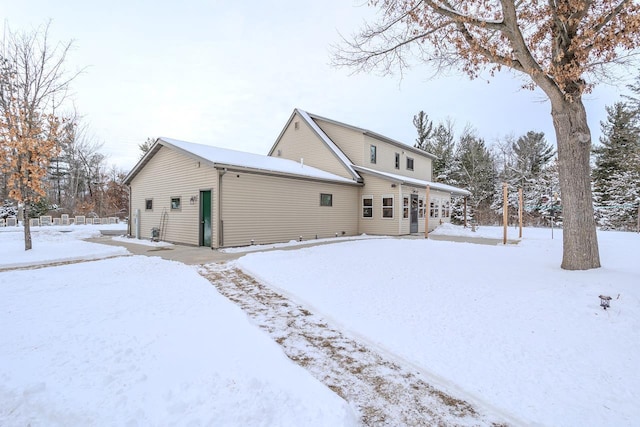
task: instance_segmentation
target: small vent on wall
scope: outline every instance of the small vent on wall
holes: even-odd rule
[[[278,149],[277,152],[277,156],[280,157],[282,153],[280,149]]]
[[[294,123],[294,129],[297,130],[299,129],[299,123],[300,122],[296,121]]]

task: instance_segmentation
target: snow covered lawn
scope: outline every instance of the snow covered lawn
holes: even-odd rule
[[[491,246],[430,240],[392,239],[346,242],[297,250],[249,254],[237,261],[242,268],[269,284],[280,289],[335,323],[413,364],[455,395],[498,408],[527,424],[575,426],[638,425],[640,416],[640,235],[632,233],[600,232],[599,237],[603,269],[570,273],[559,268],[562,246],[562,230],[556,230],[552,241],[550,229],[525,229],[524,239],[519,245]],[[612,295],[611,308],[605,312],[600,306],[599,294]],[[503,229],[482,227],[483,237],[500,237]]]
[[[110,247],[80,240],[100,236],[100,230],[106,229],[111,230],[122,230],[123,234],[126,233],[126,224],[108,225],[50,226],[31,227],[33,247],[30,251],[24,251],[24,227],[0,227],[0,269],[24,267],[55,262],[63,262],[98,259],[127,254],[126,249],[114,246]]]
[[[348,404],[288,359],[277,344],[250,322],[242,311],[223,297],[194,268],[155,257],[131,256],[38,269],[0,272],[0,426],[97,425],[320,425],[324,426],[357,425],[357,418]],[[2,232],[0,236],[0,255],[10,263],[0,262],[0,267],[31,262],[39,263],[83,256],[90,250],[95,257],[112,256],[114,247],[100,245],[86,246],[68,233],[34,234],[34,258],[17,248],[14,233]]]

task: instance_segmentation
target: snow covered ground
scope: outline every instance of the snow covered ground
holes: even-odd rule
[[[100,236],[100,230],[121,231],[126,234],[126,224],[115,224],[111,225],[45,226],[31,228],[33,247],[30,251],[24,251],[24,227],[0,227],[0,269],[24,267],[53,262],[65,262],[83,260],[92,260],[127,254],[126,249],[119,247],[109,247],[80,240]]]
[[[522,242],[518,245],[492,246],[414,239],[394,239],[355,241],[289,251],[278,251],[249,254],[238,260],[238,265],[263,281],[291,296],[332,322],[405,360],[429,375],[435,382],[458,396],[499,408],[526,424],[556,426],[631,426],[640,424],[640,265],[640,235],[636,233],[599,232],[602,269],[572,272],[561,270],[562,230],[555,230],[553,241],[550,229],[525,229]],[[452,228],[451,234],[501,238],[502,228],[481,227],[477,234]],[[604,311],[600,306],[599,294],[612,296],[611,309]],[[517,229],[510,228],[509,238],[517,237]],[[448,226],[437,232],[446,234]]]
[[[357,418],[348,404],[288,359],[277,344],[250,322],[242,311],[222,296],[194,268],[155,257],[129,256],[51,267],[0,272],[0,426],[99,425],[239,425],[266,426],[315,425],[320,426],[357,425]],[[90,237],[92,232],[88,225],[65,233],[48,228],[33,233],[33,250],[25,253],[21,233],[4,229],[0,233],[0,269],[29,264],[100,258],[126,253],[118,248],[79,241],[77,237]]]

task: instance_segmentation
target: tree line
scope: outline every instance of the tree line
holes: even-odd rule
[[[47,214],[85,215],[91,217],[117,216],[121,218],[128,216],[128,193],[123,181],[126,173],[114,166],[108,167],[106,156],[100,153],[101,144],[89,133],[88,127],[76,111],[68,111],[70,85],[80,72],[70,73],[65,69],[65,61],[72,44],[71,42],[52,45],[48,38],[49,26],[45,25],[33,31],[16,31],[6,28],[0,49],[0,199],[3,203],[0,213],[2,217],[19,215],[25,226],[25,250],[32,246],[28,219]]]
[[[449,118],[435,125],[424,111],[420,111],[412,120],[418,134],[414,146],[437,156],[433,163],[433,181],[468,189],[472,193],[468,198],[467,219],[483,224],[497,224],[502,221],[503,199],[503,182],[508,185],[509,192],[508,205],[510,222],[516,224],[518,209],[518,188],[523,190],[523,220],[526,225],[538,226],[562,223],[562,194],[559,181],[557,153],[553,145],[548,142],[543,132],[530,131],[520,136],[507,135],[490,144],[480,137],[471,125],[466,125],[457,136],[454,122]],[[592,149],[591,157],[592,173],[593,203],[596,221],[602,229],[635,230],[638,223],[638,211],[640,203],[640,76],[635,83],[628,86],[631,94],[623,96],[622,100],[606,108],[607,118],[601,124],[602,136]],[[460,224],[463,220],[463,198],[455,198],[452,219]]]

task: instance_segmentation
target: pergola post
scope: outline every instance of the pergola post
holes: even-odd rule
[[[425,226],[425,239],[428,239],[429,227],[430,205],[430,187],[428,184],[426,187],[425,206],[424,205]]]
[[[464,228],[468,227],[467,226],[467,200],[468,196],[464,196],[464,201],[463,216],[464,220],[463,218]]]
[[[523,190],[521,187],[518,191],[519,195],[519,236],[520,240],[522,238],[523,218]]]
[[[508,214],[508,185],[507,183],[503,183],[503,244],[506,245],[507,241]]]

